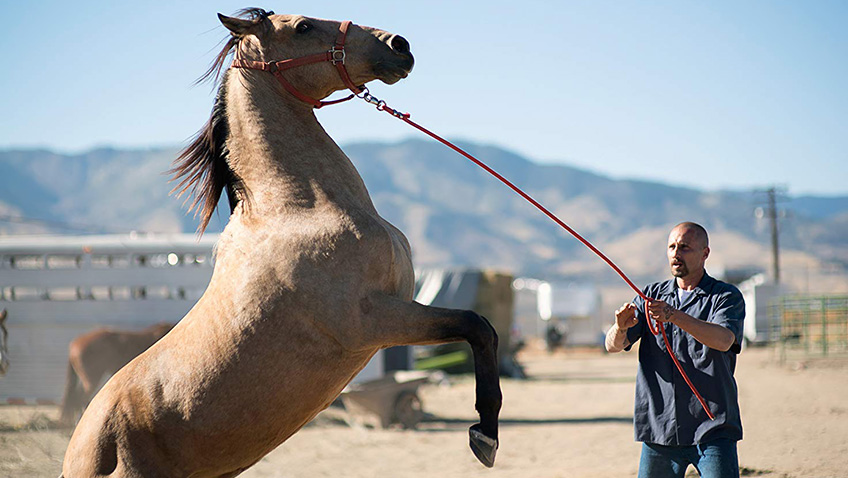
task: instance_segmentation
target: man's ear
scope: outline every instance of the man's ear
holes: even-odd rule
[[[710,252],[710,248],[708,247],[707,246],[704,250],[704,260],[706,260],[709,256]]]
[[[249,20],[226,16],[218,12],[218,17],[222,24],[235,36],[240,37],[248,34],[255,33],[262,20]]]

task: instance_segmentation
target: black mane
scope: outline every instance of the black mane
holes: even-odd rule
[[[197,81],[199,83],[203,82],[213,77],[217,81],[224,66],[227,59],[240,41],[240,37],[231,34],[224,44],[224,46],[208,69]],[[274,13],[260,8],[245,8],[237,12],[234,16],[251,20],[257,23],[266,20],[268,16]]]
[[[227,81],[226,75],[219,88],[211,115],[206,125],[197,133],[192,142],[173,163],[173,168],[167,172],[174,175],[171,181],[180,181],[171,193],[177,193],[177,197],[181,197],[188,192],[195,197],[188,210],[195,212],[195,218],[200,214],[199,234],[206,229],[223,191],[226,187],[231,212],[235,209],[240,199],[236,190],[241,188],[240,182],[227,163],[228,151],[225,145],[230,133],[226,113],[226,104],[225,93]]]
[[[194,198],[188,210],[195,212],[195,218],[200,214],[199,234],[206,229],[223,191],[226,189],[231,212],[246,196],[243,185],[227,163],[228,153],[226,142],[230,133],[226,111],[226,96],[227,75],[224,76],[218,89],[211,115],[207,123],[196,135],[190,145],[185,148],[174,162],[168,173],[173,175],[171,181],[179,181],[178,185],[170,192],[180,197],[189,192]],[[215,82],[220,77],[228,58],[240,41],[240,37],[231,35],[207,71],[198,79],[199,83],[214,77]],[[235,15],[259,22],[264,21],[272,13],[258,8],[249,8],[238,11]]]

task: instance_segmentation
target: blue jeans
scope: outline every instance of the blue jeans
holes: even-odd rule
[[[693,465],[697,470],[702,478],[739,478],[737,447],[737,442],[725,439],[720,439],[701,444],[690,446],[667,446],[647,443],[643,443],[638,478],[683,478],[689,464]]]

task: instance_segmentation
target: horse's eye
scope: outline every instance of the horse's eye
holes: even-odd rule
[[[309,23],[305,21],[299,23],[296,27],[296,31],[298,34],[302,34],[307,32],[311,30],[313,26]]]

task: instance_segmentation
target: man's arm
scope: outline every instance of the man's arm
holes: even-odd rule
[[[648,309],[650,317],[661,322],[671,322],[690,334],[699,342],[713,349],[725,352],[731,348],[735,342],[735,336],[733,332],[725,327],[698,319],[672,307],[659,299],[652,299],[649,304]]]
[[[617,324],[614,323],[607,332],[605,342],[605,347],[608,353],[618,353],[625,349],[629,344],[626,335],[626,329],[620,329]]]
[[[617,353],[625,349],[629,344],[627,337],[627,329],[637,324],[638,320],[636,316],[636,307],[631,303],[626,303],[615,312],[616,321],[606,334],[605,345],[607,352],[612,353]]]

